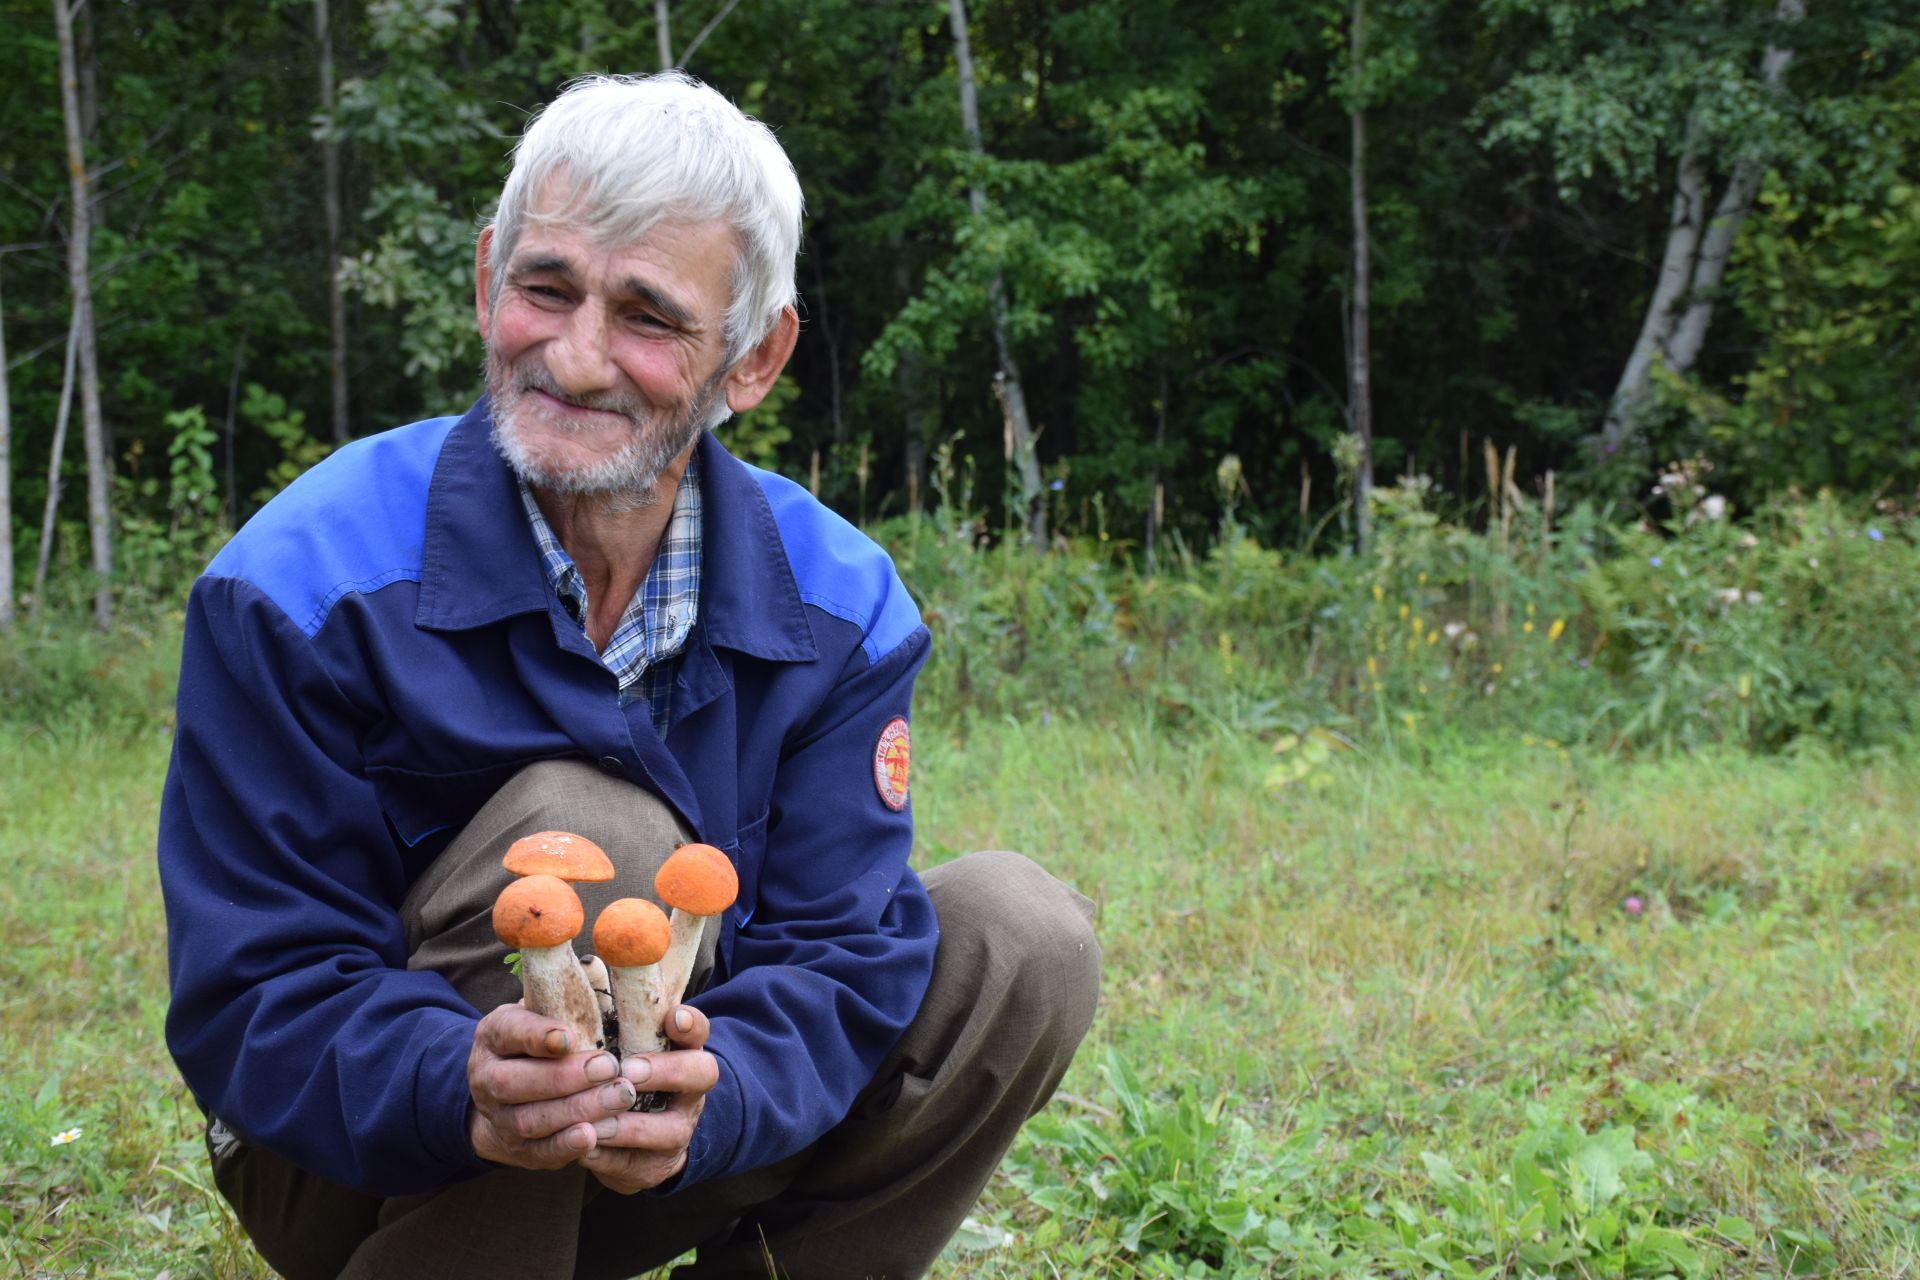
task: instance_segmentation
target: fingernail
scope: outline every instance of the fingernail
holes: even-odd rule
[[[611,1110],[624,1110],[632,1104],[636,1096],[634,1087],[623,1079],[608,1085],[599,1091],[598,1097],[601,1104]]]
[[[591,1163],[596,1162],[601,1158],[602,1152],[598,1147],[584,1151],[580,1157],[583,1163]]]
[[[619,1124],[617,1119],[610,1117],[595,1122],[595,1131],[600,1140],[611,1140],[617,1136],[619,1131]]]
[[[683,1009],[675,1011],[674,1018],[676,1029],[682,1032],[689,1031],[693,1025],[690,1013]]]
[[[549,1053],[555,1056],[565,1055],[570,1050],[570,1039],[567,1033],[561,1030],[552,1030],[547,1033],[545,1040]]]
[[[636,1084],[643,1084],[651,1078],[652,1068],[650,1060],[644,1057],[626,1058],[623,1067],[626,1079]]]
[[[568,1131],[566,1138],[567,1143],[570,1148],[577,1151],[584,1151],[588,1149],[591,1139],[589,1131],[577,1126]]]
[[[620,1074],[620,1066],[618,1060],[610,1054],[601,1054],[590,1060],[586,1067],[586,1076],[589,1081],[597,1083],[613,1079]]]

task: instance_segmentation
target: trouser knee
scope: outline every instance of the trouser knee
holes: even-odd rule
[[[962,984],[978,1015],[990,1019],[993,1040],[1028,1047],[1031,1058],[1057,1079],[1091,1025],[1098,999],[1103,954],[1093,929],[1093,903],[1022,855],[1007,851],[981,851],[931,869],[925,878],[943,932],[934,982],[940,985]]]

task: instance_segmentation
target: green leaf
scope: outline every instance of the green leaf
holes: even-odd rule
[[[34,1105],[39,1108],[49,1107],[58,1099],[62,1082],[61,1076],[56,1074],[49,1077],[41,1084],[34,1097]]]
[[[1713,1224],[1713,1233],[1741,1245],[1750,1246],[1757,1240],[1757,1233],[1753,1225],[1744,1219],[1736,1216],[1720,1216]]]

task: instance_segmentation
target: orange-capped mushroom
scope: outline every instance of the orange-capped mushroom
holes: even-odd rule
[[[656,895],[667,906],[705,917],[717,915],[732,904],[738,893],[737,875],[732,864],[723,852],[711,845],[691,843],[680,847],[661,865],[655,880]]]
[[[659,1052],[668,1046],[661,1027],[666,1011],[658,964],[669,948],[672,930],[667,917],[653,902],[635,898],[622,898],[605,907],[596,921],[593,932],[595,950],[609,968],[621,1054],[627,1056]]]
[[[502,866],[517,876],[548,874],[567,881],[594,883],[610,881],[614,878],[615,868],[605,853],[597,844],[583,836],[561,831],[545,831],[518,839],[510,846],[502,860]]]
[[[593,940],[596,953],[612,968],[656,964],[667,950],[671,935],[668,918],[660,908],[641,898],[623,898],[610,903],[600,914],[594,926]]]
[[[569,942],[577,936],[584,922],[584,908],[577,894],[567,882],[550,874],[527,875],[511,883],[502,891],[493,908],[492,921],[496,936],[508,946],[522,950],[553,947]]]
[[[738,895],[737,873],[724,853],[710,845],[694,843],[681,846],[661,865],[655,880],[655,891],[662,903],[671,908],[672,943],[659,965],[666,1007],[671,1009],[684,995],[707,919],[728,909]]]
[[[604,1047],[604,1031],[596,999],[571,944],[584,922],[584,908],[570,884],[551,874],[532,874],[510,882],[496,900],[491,918],[497,936],[508,946],[519,950],[524,1005],[533,1011],[559,1021],[568,1028],[573,1052]]]

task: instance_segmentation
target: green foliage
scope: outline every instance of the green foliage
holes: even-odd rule
[[[1701,381],[1668,386],[1668,396],[1702,431],[1703,444],[1745,489],[1835,486],[1851,492],[1910,494],[1920,485],[1920,453],[1913,388],[1920,377],[1920,171],[1920,76],[1909,70],[1829,124],[1826,148],[1845,159],[1833,179],[1810,190],[1796,190],[1776,171],[1743,228],[1732,269],[1740,317],[1761,342],[1751,364],[1722,392]]]
[[[166,477],[140,475],[144,441],[137,437],[128,453],[132,474],[116,477],[118,521],[117,553],[126,583],[152,596],[163,596],[192,577],[226,538],[228,530],[221,519],[213,450],[218,440],[199,405],[165,414],[164,427],[171,434],[166,446]]]
[[[1693,461],[1667,473],[1663,498],[1677,513],[1663,524],[1610,522],[1586,504],[1558,514],[1514,489],[1494,530],[1479,533],[1434,511],[1432,486],[1420,477],[1375,492],[1376,552],[1366,560],[1313,558],[1229,533],[1207,553],[1150,578],[1108,558],[1109,543],[1090,539],[1043,558],[981,536],[981,522],[945,507],[935,519],[893,521],[878,528],[935,635],[934,657],[920,685],[921,700],[951,716],[1027,714],[1046,707],[1112,715],[1146,695],[1171,727],[1263,734],[1274,746],[1273,786],[1308,780],[1342,739],[1417,758],[1446,748],[1446,734],[1466,726],[1515,735],[1525,746],[1554,754],[1582,742],[1625,753],[1731,743],[1771,752],[1805,740],[1864,749],[1900,741],[1920,727],[1920,704],[1905,674],[1920,666],[1920,640],[1902,620],[1920,608],[1920,549],[1899,512],[1864,515],[1832,499],[1782,501],[1744,522],[1706,482],[1708,464]]]
[[[277,446],[279,457],[267,471],[267,483],[253,493],[254,502],[262,504],[330,452],[332,447],[315,439],[305,430],[305,412],[289,407],[285,398],[256,383],[248,383],[240,407],[241,415]]]
[[[1322,1130],[1310,1120],[1277,1144],[1260,1142],[1243,1117],[1223,1118],[1231,1099],[1224,1093],[1205,1103],[1190,1084],[1169,1104],[1152,1096],[1122,1056],[1110,1048],[1099,1066],[1117,1113],[1117,1128],[1057,1112],[1044,1113],[1027,1127],[1003,1171],[1028,1202],[1050,1215],[1033,1243],[1045,1249],[1060,1235],[1090,1224],[1099,1239],[1134,1259],[1141,1276],[1258,1275],[1272,1261],[1330,1264],[1332,1225],[1325,1209],[1310,1203]]]

